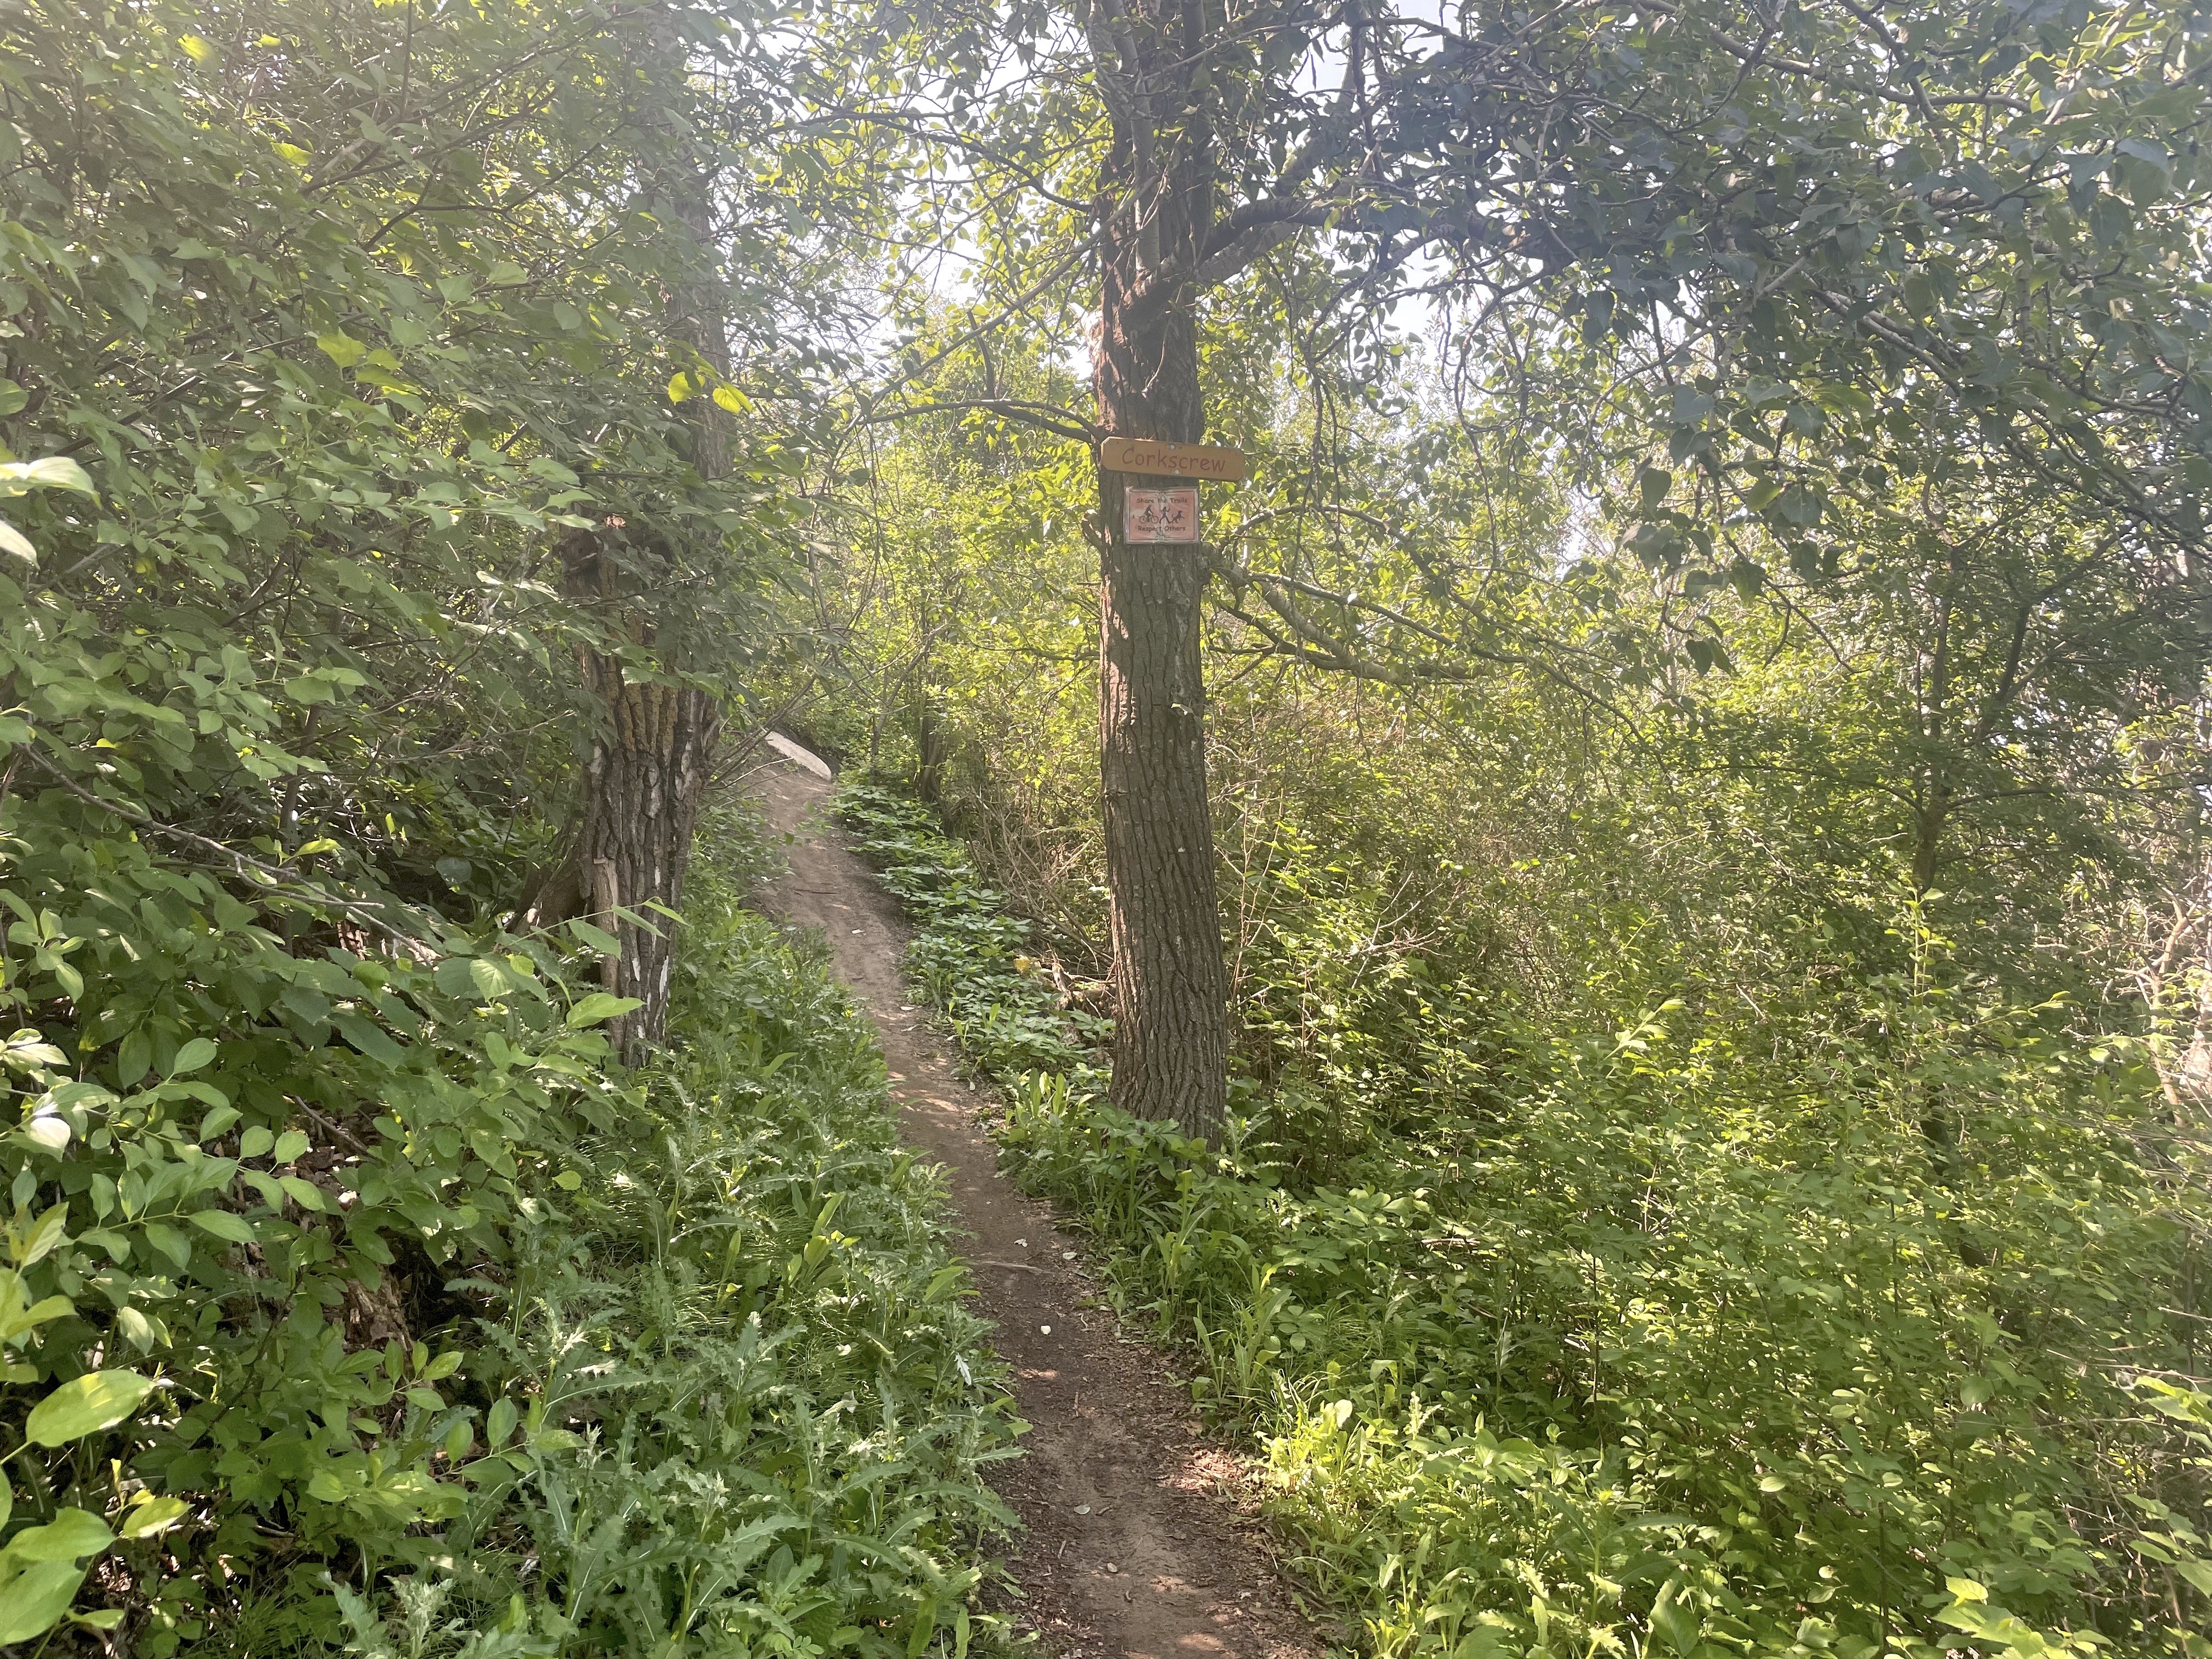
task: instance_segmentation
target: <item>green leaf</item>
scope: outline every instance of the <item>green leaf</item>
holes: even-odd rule
[[[191,1253],[191,1242],[181,1231],[163,1223],[150,1222],[146,1224],[144,1229],[148,1240],[181,1273],[189,1263]]]
[[[8,1553],[20,1561],[74,1561],[106,1548],[115,1536],[103,1519],[78,1507],[58,1510],[52,1522],[25,1529],[9,1542]]]
[[[330,1017],[331,1022],[350,1045],[368,1058],[387,1066],[397,1066],[404,1062],[408,1049],[372,1023],[356,1015],[334,1012]]]
[[[275,1143],[275,1138],[271,1131],[264,1126],[255,1125],[246,1129],[241,1137],[240,1156],[246,1158],[259,1158],[269,1154]]]
[[[0,498],[22,495],[34,489],[59,489],[89,495],[97,495],[90,478],[76,461],[64,457],[47,457],[33,462],[0,462]]]
[[[67,1065],[67,1055],[58,1047],[45,1041],[42,1033],[33,1028],[25,1028],[11,1034],[0,1054],[13,1069],[27,1070],[35,1066],[59,1066]]]
[[[27,1267],[42,1260],[65,1242],[69,1206],[66,1202],[52,1206],[34,1223],[15,1259],[19,1267]]]
[[[319,335],[316,338],[316,346],[342,370],[352,368],[367,354],[368,346],[340,331]],[[301,153],[295,159],[303,162],[306,159],[305,152]],[[278,145],[280,154],[292,147]]]
[[[565,1024],[572,1029],[592,1024],[630,1012],[642,1006],[641,1000],[619,997],[602,992],[590,994],[578,1002],[568,1013]]]
[[[112,1426],[135,1413],[155,1386],[154,1380],[133,1372],[112,1370],[89,1373],[59,1386],[32,1409],[24,1428],[29,1439],[40,1445],[55,1448]]]
[[[175,1526],[189,1511],[189,1506],[183,1499],[173,1497],[152,1498],[125,1511],[117,1534],[122,1540],[136,1541],[153,1537]]]
[[[258,1236],[252,1224],[235,1213],[222,1210],[204,1210],[193,1212],[189,1218],[192,1224],[219,1239],[235,1243],[252,1243],[256,1242]]]
[[[275,1140],[272,1155],[273,1162],[282,1164],[294,1163],[308,1150],[310,1143],[307,1133],[296,1128],[287,1130]]]
[[[5,552],[34,565],[38,559],[37,550],[33,544],[4,519],[0,519],[0,552]]]
[[[493,1404],[488,1414],[486,1430],[488,1449],[495,1449],[506,1442],[514,1430],[519,1416],[518,1409],[512,1399],[503,1396]]]
[[[0,1583],[0,1645],[25,1642],[55,1626],[64,1616],[86,1575],[85,1571],[64,1561],[34,1563],[21,1573]]]
[[[117,1077],[119,1085],[127,1088],[137,1083],[151,1068],[152,1046],[149,1034],[143,1028],[132,1031],[123,1039],[117,1058]]]
[[[604,956],[618,957],[621,954],[621,946],[618,939],[590,923],[580,920],[573,920],[565,925],[572,935],[580,942]]]
[[[205,1037],[197,1037],[184,1044],[179,1050],[167,1074],[173,1077],[184,1075],[203,1068],[215,1059],[218,1048],[214,1041]]]
[[[486,958],[475,957],[469,959],[468,970],[475,992],[485,1000],[496,1000],[510,994],[514,987],[500,964]]]
[[[1662,1636],[1678,1655],[1689,1656],[1697,1649],[1703,1632],[1703,1620],[1698,1610],[1684,1601],[1680,1584],[1671,1579],[1662,1589],[1655,1601],[1650,1618],[1651,1628]]]
[[[69,1297],[57,1295],[46,1297],[29,1308],[0,1315],[0,1337],[13,1338],[41,1324],[71,1315],[76,1311],[75,1304]]]

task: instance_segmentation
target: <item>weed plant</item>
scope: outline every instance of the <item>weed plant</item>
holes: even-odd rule
[[[994,1077],[1040,1071],[1096,1082],[1095,1051],[1106,1033],[1106,1023],[1073,1006],[1030,964],[1031,924],[1007,912],[1006,895],[981,881],[963,848],[943,833],[927,808],[892,789],[857,781],[840,788],[836,811],[856,833],[856,845],[886,888],[921,926],[904,960],[906,971],[944,1015],[969,1058]]]
[[[532,1576],[560,1592],[538,1615],[566,1651],[657,1654],[877,1654],[967,1653],[984,1537],[1012,1519],[981,1481],[981,1466],[1009,1453],[1015,1427],[998,1366],[981,1352],[982,1324],[964,1308],[965,1272],[950,1259],[939,1193],[892,1134],[880,1055],[816,949],[740,908],[733,872],[709,868],[688,902],[675,1024],[685,1041],[642,1091],[648,1109],[580,1146],[583,1182],[566,1227],[533,1231],[505,1326],[486,1334],[504,1371],[526,1380],[541,1457],[490,1504],[475,1532],[447,1540],[477,1564],[456,1586],[471,1602],[492,1607]]]
[[[138,1654],[434,1656],[965,1654],[987,1536],[1008,1519],[981,1479],[1018,1430],[947,1246],[939,1194],[892,1137],[881,1059],[817,954],[738,903],[751,840],[726,823],[697,864],[684,918],[673,1048],[643,1073],[613,1067],[597,1023],[620,1009],[548,940],[453,938],[433,961],[332,949],[320,960],[290,954],[210,887],[173,908],[114,908],[127,869],[66,899],[66,872],[20,859],[4,896],[41,938],[15,968],[37,1008],[50,980],[79,971],[125,1019],[120,1052],[69,1070],[55,1022],[18,1033],[7,1054],[22,1126],[6,1139],[9,1465],[0,1643],[58,1632],[55,1652],[113,1638]]]
[[[1028,1182],[1068,1202],[1108,1245],[1120,1295],[1201,1356],[1194,1393],[1261,1445],[1275,1504],[1319,1588],[1359,1616],[1366,1652],[1401,1656],[1768,1656],[2212,1654],[2206,1504],[2212,1490],[2212,1400],[2197,1388],[2205,1146],[2175,1129],[2136,1047],[2116,1036],[2087,1036],[2063,1002],[2027,1006],[1944,971],[1945,947],[1916,909],[1897,918],[1911,971],[1778,996],[1758,1018],[1660,994],[1626,1020],[1614,1012],[1636,964],[1621,957],[1579,1009],[1537,1028],[1494,1011],[1483,1036],[1479,1085],[1340,1145],[1324,1097],[1291,1089],[1249,1108],[1218,1150],[1110,1109],[1081,1033],[1063,1026],[1061,1066],[1033,1066],[1034,1043],[993,1043],[1012,1018],[1048,1019],[1035,993],[988,955],[963,974],[963,939],[1020,939],[922,809],[850,791],[846,815],[921,921],[919,976],[1009,1096],[1005,1155]],[[1370,1000],[1358,1043],[1416,1055],[1437,1027],[1391,1030]],[[1462,1012],[1481,999],[1439,988]]]

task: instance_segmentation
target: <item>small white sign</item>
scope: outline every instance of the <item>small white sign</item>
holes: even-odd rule
[[[1124,541],[1128,544],[1194,544],[1200,540],[1198,520],[1198,489],[1195,485],[1165,488],[1131,488],[1125,490]]]

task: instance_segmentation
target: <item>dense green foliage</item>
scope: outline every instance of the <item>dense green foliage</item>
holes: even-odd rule
[[[69,1605],[88,1555],[105,1563],[82,1619],[131,1618],[143,1651],[313,1650],[350,1626],[361,1652],[870,1651],[915,1650],[939,1622],[964,1645],[978,1536],[1001,1518],[976,1472],[1011,1432],[946,1255],[933,1188],[891,1144],[880,1059],[823,969],[709,880],[688,908],[678,1054],[635,1083],[605,1079],[604,995],[579,996],[531,945],[449,954],[433,967],[335,951],[319,961],[284,955],[264,929],[208,919],[177,933],[283,966],[294,1001],[316,999],[343,1045],[217,1021],[131,1091],[68,1079],[57,1050],[12,1049],[27,1119],[9,1152],[18,1218],[10,1237],[36,1336],[12,1381],[66,1380],[104,1353],[115,1405],[41,1440],[57,1449],[18,1460],[20,1536],[40,1550],[52,1615]],[[392,1634],[375,1612],[397,1574]]]
[[[734,907],[738,872],[708,875],[685,915],[678,1046],[645,1073],[614,1066],[600,1025],[635,1005],[600,990],[604,929],[517,933],[516,902],[561,830],[594,712],[564,666],[572,641],[618,652],[633,678],[675,671],[720,687],[754,648],[787,524],[787,465],[754,401],[791,394],[801,351],[777,337],[808,305],[775,173],[744,169],[743,228],[707,246],[664,210],[668,174],[742,151],[750,117],[727,19],[688,14],[667,29],[620,7],[76,4],[11,6],[0,60],[0,884],[9,1197],[0,1644],[32,1641],[66,1618],[144,1652],[801,1652],[965,1648],[978,1538],[1000,1516],[975,1471],[1009,1434],[923,1179],[890,1143],[879,1061],[817,963]],[[561,530],[628,522],[628,569],[671,603],[652,646],[556,591]],[[707,483],[684,459],[672,380],[748,416],[731,475]],[[672,290],[717,283],[744,365],[711,385],[668,314]]]
[[[0,1068],[15,1113],[0,1158],[0,1642],[149,1653],[964,1655],[999,1507],[981,1476],[1018,1433],[926,1176],[892,1142],[881,1065],[817,952],[743,910],[757,836],[725,809],[680,915],[635,892],[559,927],[536,924],[614,727],[604,690],[684,687],[735,731],[769,708],[924,797],[849,787],[845,816],[922,929],[908,967],[1007,1099],[1006,1157],[1107,1242],[1119,1295],[1187,1352],[1195,1396],[1258,1446],[1306,1570],[1384,1656],[2210,1655],[2212,843],[2206,836],[2206,27],[2190,5],[1736,5],[1196,8],[1202,51],[1162,53],[1170,9],[409,0],[13,0],[0,46]],[[1079,361],[1124,207],[1200,203],[1191,247],[1126,246],[1130,302],[1192,324],[1206,420],[1255,458],[1251,483],[1205,497],[1206,564],[1207,757],[1236,1030],[1231,1133],[1211,1148],[1105,1108],[1096,475]],[[609,1048],[617,927],[678,930],[670,1042]]]
[[[2212,1146],[2166,1128],[2138,1043],[2084,1037],[2074,1008],[2024,1005],[1966,975],[1909,901],[1889,916],[1910,970],[1870,977],[1845,1000],[1820,978],[1765,986],[1756,1017],[1725,992],[1727,963],[1686,964],[1615,914],[1604,969],[1540,1021],[1412,963],[1364,997],[1313,982],[1339,915],[1376,894],[1341,855],[1322,868],[1295,842],[1275,848],[1279,912],[1255,941],[1249,983],[1263,1006],[1300,983],[1325,1003],[1316,1045],[1278,1022],[1258,1026],[1297,1077],[1260,1103],[1218,1153],[1104,1107],[1078,1032],[1010,955],[1028,944],[959,846],[878,790],[846,792],[863,848],[924,923],[913,959],[973,1057],[1007,1086],[1009,1158],[1109,1241],[1122,1293],[1192,1347],[1196,1396],[1263,1442],[1278,1506],[1325,1588],[1358,1612],[1376,1653],[1584,1653],[1633,1638],[1682,1653],[1925,1652],[1966,1638],[1982,1650],[2196,1650],[2212,1583],[2205,1532],[2212,1399],[2166,1379],[2194,1370],[2189,1293],[2203,1246],[2202,1182]],[[1444,1076],[1435,1069],[1476,996],[1481,1045]],[[1930,1139],[1934,1111],[1956,1115],[1953,1139]]]

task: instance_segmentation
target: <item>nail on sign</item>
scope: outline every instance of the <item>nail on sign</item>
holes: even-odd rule
[[[1242,481],[1246,476],[1246,456],[1235,448],[1176,443],[1139,439],[1116,437],[1105,439],[1100,448],[1100,465],[1106,470],[1228,482]]]
[[[1123,539],[1127,544],[1190,544],[1198,542],[1198,490],[1194,485],[1162,489],[1129,488],[1125,492]]]

